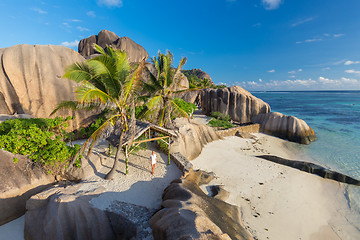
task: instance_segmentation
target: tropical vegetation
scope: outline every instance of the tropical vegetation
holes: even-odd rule
[[[173,56],[171,52],[167,51],[166,55],[159,52],[158,57],[154,56],[151,60],[155,67],[156,71],[155,74],[147,68],[146,69],[149,80],[147,81],[143,81],[143,87],[146,92],[144,97],[146,100],[146,107],[143,112],[139,117],[148,118],[150,115],[154,122],[160,126],[166,126],[167,124],[171,124],[171,114],[178,116],[189,117],[187,112],[180,107],[174,97],[174,93],[180,92],[185,90],[176,91],[176,89],[182,88],[180,78],[181,76],[181,69],[186,62],[186,58],[182,58],[177,68],[176,69],[172,68]]]
[[[66,101],[59,104],[56,108],[53,113],[62,108],[83,109],[96,109],[99,111],[107,108],[107,113],[104,117],[104,121],[99,127],[88,139],[80,149],[80,154],[87,150],[89,155],[94,144],[105,132],[109,127],[114,126],[118,129],[119,137],[119,146],[116,152],[114,163],[112,168],[105,178],[112,179],[119,166],[119,159],[123,143],[124,134],[134,132],[135,126],[135,101],[137,97],[137,92],[141,79],[141,71],[144,67],[145,61],[136,66],[136,70],[132,69],[128,61],[127,53],[108,46],[106,51],[98,45],[94,45],[96,50],[100,55],[86,61],[75,63],[67,68],[63,77],[77,82],[79,85],[76,90],[76,101]]]
[[[74,158],[81,145],[69,146],[64,142],[72,139],[73,135],[66,131],[70,117],[66,118],[58,117],[54,119],[35,118],[31,119],[17,119],[7,120],[1,123],[0,124],[0,149],[8,151],[14,154],[19,154],[27,156],[35,163],[41,166],[50,174],[62,174],[65,168],[69,165],[72,158]],[[79,159],[76,159],[75,163],[79,168]],[[19,160],[14,157],[15,164]]]
[[[211,116],[212,117],[208,124],[210,126],[216,128],[227,129],[235,126],[230,122],[231,117],[227,114],[225,114],[218,112],[213,112],[212,111]]]

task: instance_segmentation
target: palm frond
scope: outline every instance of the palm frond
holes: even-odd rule
[[[188,114],[181,108],[172,100],[170,102],[171,106],[172,104],[173,109],[178,116],[180,116],[185,117],[189,119],[190,118]]]
[[[87,103],[91,103],[97,101],[99,101],[104,104],[109,101],[111,101],[115,102],[114,99],[103,91],[91,84],[91,83],[84,81],[81,86],[76,89],[76,99],[82,104]]]
[[[94,145],[97,141],[102,135],[111,125],[114,126],[116,121],[122,117],[120,114],[117,114],[112,116],[108,119],[91,135],[85,142],[80,149],[80,153],[84,153],[87,147],[89,146],[87,157],[89,156],[91,152]],[[90,143],[90,147],[89,145]]]
[[[104,49],[100,46],[96,44],[93,45],[93,46],[95,50],[101,54],[102,55],[107,55],[107,54]]]
[[[82,110],[80,109],[91,110],[97,108],[101,105],[100,103],[96,102],[94,102],[83,104],[77,101],[63,101],[56,106],[56,107],[50,115],[51,116],[57,112],[58,110],[63,109]]]
[[[125,83],[124,86],[124,101],[126,102],[130,93],[134,95],[136,91],[137,91],[141,81],[141,72],[145,65],[145,61],[143,60],[138,66],[135,71],[128,79]]]
[[[96,57],[88,61],[89,66],[92,68],[97,77],[92,82],[96,87],[101,88],[98,85],[99,83],[102,89],[103,88],[105,88],[107,93],[113,97],[118,97],[118,95],[121,89],[121,85],[116,77],[117,72],[116,68],[116,64],[113,59],[112,59],[108,56],[101,56],[103,55]]]
[[[65,69],[65,73],[62,78],[66,78],[74,81],[79,83],[80,82],[84,80],[86,80],[88,81],[92,79],[93,75],[90,68],[86,62],[79,62],[72,64]]]

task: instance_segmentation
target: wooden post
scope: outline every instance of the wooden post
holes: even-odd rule
[[[168,140],[168,165],[170,165],[170,144],[171,138],[169,135]]]
[[[125,145],[125,155],[126,169],[126,176],[128,173],[128,167],[129,163],[128,158],[128,145]]]

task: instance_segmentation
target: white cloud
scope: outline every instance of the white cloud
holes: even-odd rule
[[[344,65],[346,65],[359,64],[360,62],[360,61],[353,61],[349,60],[345,62]]]
[[[257,80],[260,82],[262,82],[262,79],[260,78]]]
[[[294,79],[290,80],[290,79],[283,81],[275,80],[271,80],[268,82],[262,82],[262,83],[251,81],[241,83],[243,87],[248,90],[338,90],[345,89],[343,90],[354,89],[360,89],[360,80],[352,78],[348,78],[342,77],[338,79],[332,79],[321,76],[317,79]]]
[[[282,2],[282,0],[262,0],[263,5],[266,10],[273,10],[279,8],[279,7]]]
[[[290,76],[288,77],[290,78],[295,78],[297,76],[292,75]]]
[[[94,18],[96,17],[96,15],[94,11],[89,11],[85,14],[87,14],[87,16]]]
[[[83,22],[81,20],[77,19],[71,19],[68,21],[73,22]]]
[[[69,48],[73,48],[78,46],[79,42],[78,40],[73,40],[75,41],[69,42],[65,41],[67,42],[62,42],[61,45]]]
[[[40,14],[47,14],[47,12],[39,8],[35,7],[29,9],[33,11],[34,11]]]
[[[312,38],[314,39],[309,39],[305,40],[306,43],[320,41],[324,40],[320,38]]]
[[[276,71],[273,69],[268,71],[270,73],[274,73]]]
[[[311,17],[303,19],[302,19],[290,25],[293,27],[295,27],[302,24],[312,21],[314,19]]]
[[[89,29],[82,27],[78,26],[77,29],[82,32],[85,31],[91,31]]]
[[[334,34],[333,37],[336,38],[343,36],[345,35],[343,34]]]
[[[294,70],[287,72],[290,74],[295,74],[296,72],[300,72],[304,71],[301,69],[296,70],[298,71]]]
[[[107,6],[108,7],[122,7],[123,5],[122,0],[98,0],[97,2],[100,6],[103,5]]]
[[[360,75],[360,71],[356,71],[356,70],[351,69],[349,70],[345,70],[346,73],[355,74]]]

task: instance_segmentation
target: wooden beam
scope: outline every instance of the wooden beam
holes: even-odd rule
[[[145,142],[154,141],[162,139],[169,138],[169,136],[162,136],[164,137],[159,137],[148,139],[137,141],[133,142],[133,144],[136,143],[141,143]]]

